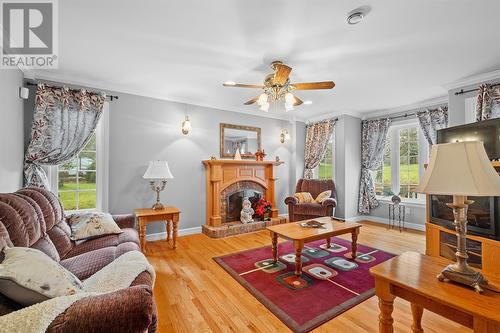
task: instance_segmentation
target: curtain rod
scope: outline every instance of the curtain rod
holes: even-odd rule
[[[307,123],[306,122],[306,126],[317,123],[319,123],[332,120],[333,121],[337,122],[339,119],[339,117],[334,117],[336,118],[328,118],[320,120]]]
[[[109,97],[111,102],[112,101],[115,99],[119,99],[119,97],[115,95],[110,95],[106,94],[106,97]],[[29,81],[25,83],[29,86],[36,86],[39,84],[37,83],[29,82]],[[50,86],[50,83],[49,84]]]
[[[461,91],[455,92],[455,95],[459,95],[471,92],[477,91],[480,89],[478,88],[474,89],[466,90],[464,91],[463,89],[459,90]],[[493,84],[491,85],[492,87],[496,86],[500,86],[500,83],[496,84]]]

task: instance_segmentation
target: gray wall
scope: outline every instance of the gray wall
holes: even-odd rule
[[[19,88],[22,84],[23,75],[21,71],[17,69],[0,70],[0,102],[1,100],[0,110],[0,192],[14,192],[22,186],[22,176],[24,151],[23,116],[23,100],[19,98]]]
[[[334,151],[335,157],[335,180],[337,192],[338,205],[335,212],[335,216],[343,218],[349,218],[357,216],[357,204],[361,167],[361,119],[346,115],[340,117],[335,126],[335,147]]]
[[[290,194],[290,184],[296,184],[296,174],[302,171],[303,158],[304,124],[190,105],[127,94],[119,94],[120,100],[110,103],[109,155],[109,210],[113,213],[130,213],[134,208],[150,206],[154,201],[154,194],[142,177],[150,160],[161,159],[167,160],[175,178],[169,181],[166,189],[162,194],[162,202],[179,207],[181,211],[180,229],[198,227],[205,223],[205,181],[204,168],[201,161],[213,155],[219,158],[219,123],[226,123],[262,127],[262,145],[267,155],[266,159],[274,159],[277,154],[285,164],[275,167],[276,185],[276,201],[280,214],[288,213],[283,199]],[[192,125],[191,133],[186,136],[181,134],[180,127],[185,115],[189,115]],[[291,140],[283,144],[279,142],[281,128],[287,129],[292,135]],[[149,233],[165,231],[163,224],[150,225]],[[293,144],[302,143],[298,148]]]

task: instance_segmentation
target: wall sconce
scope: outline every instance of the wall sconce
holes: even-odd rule
[[[290,135],[286,129],[282,129],[280,135],[280,142],[282,143],[286,143],[284,142],[290,140]]]
[[[189,116],[186,116],[184,121],[182,123],[182,128],[181,126],[182,134],[186,135],[189,134],[189,133],[191,129],[191,123],[189,119]]]

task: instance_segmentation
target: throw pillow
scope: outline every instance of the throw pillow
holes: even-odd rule
[[[314,200],[312,196],[309,192],[299,192],[294,195],[297,199],[299,203],[310,203],[314,202]]]
[[[27,306],[44,301],[51,298],[62,296],[71,295],[82,290],[83,286],[80,280],[74,275],[44,253],[36,249],[21,247],[13,247],[3,249],[4,260],[0,263],[0,293],[15,301],[20,304]]]
[[[82,240],[104,235],[121,233],[122,231],[113,219],[111,215],[107,213],[87,212],[82,213],[76,213],[67,217],[67,221],[71,229],[71,240]]]
[[[332,192],[331,190],[326,190],[328,191],[324,191],[319,194],[318,195],[315,200],[317,203],[321,203],[326,199],[330,197]]]

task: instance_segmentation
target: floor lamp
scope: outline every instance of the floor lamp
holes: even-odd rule
[[[468,256],[466,249],[467,219],[467,207],[474,202],[467,200],[467,196],[500,196],[500,177],[493,167],[487,155],[482,142],[474,141],[432,145],[429,164],[425,171],[423,178],[416,191],[420,193],[439,195],[453,195],[453,203],[447,204],[454,212],[454,222],[457,238],[456,263],[447,266],[438,276],[439,281],[453,281],[473,287],[478,292],[483,292],[483,287],[487,287],[488,283],[481,273],[472,269],[467,263]]]

